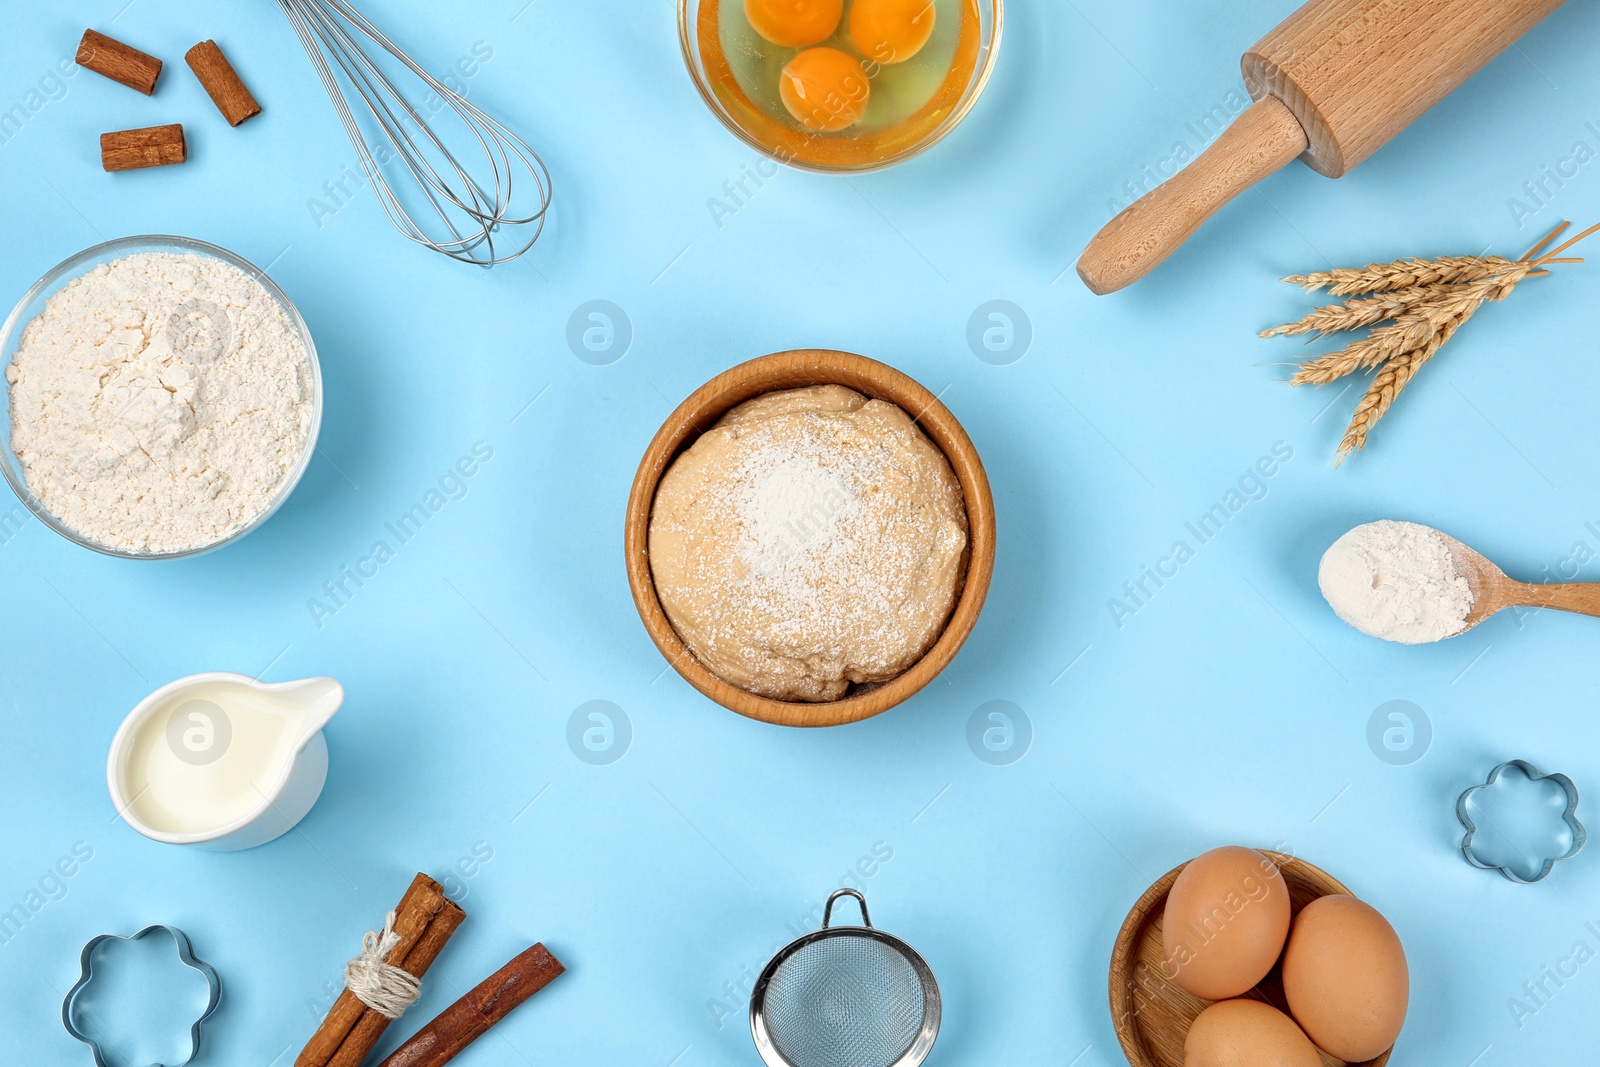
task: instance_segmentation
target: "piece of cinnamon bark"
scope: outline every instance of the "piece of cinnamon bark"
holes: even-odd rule
[[[101,136],[100,143],[103,169],[108,172],[116,172],[185,163],[187,158],[187,147],[183,129],[180,123],[162,126],[106,133]]]
[[[379,1067],[442,1067],[516,1008],[564,972],[564,966],[539,943],[519,955],[448,1008],[380,1063]]]
[[[148,96],[152,95],[163,66],[162,61],[124,43],[90,29],[85,31],[77,50],[76,62],[80,65]]]
[[[214,40],[207,40],[196,45],[186,53],[186,61],[227,122],[236,127],[248,119],[260,113],[262,109]]]

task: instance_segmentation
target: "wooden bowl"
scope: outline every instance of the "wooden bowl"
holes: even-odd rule
[[[902,703],[929,683],[950,662],[968,637],[981,611],[993,572],[996,526],[990,486],[975,447],[953,415],[925,388],[896,369],[862,356],[830,350],[795,350],[757,358],[724,372],[694,392],[669,417],[647,448],[633,483],[627,510],[625,535],[628,579],[637,609],[655,645],[684,679],[710,699],[739,714],[777,725],[805,727],[832,726],[863,720]],[[969,525],[968,566],[964,584],[944,631],[923,657],[895,679],[874,685],[853,687],[842,700],[821,703],[789,702],[756,695],[726,682],[703,665],[683,643],[664,612],[656,592],[648,554],[649,526],[657,485],[672,461],[732,407],[770,391],[834,383],[900,406],[946,456],[963,492]]]
[[[1132,1067],[1183,1067],[1183,1045],[1191,1022],[1210,1002],[1192,996],[1164,975],[1162,917],[1170,889],[1185,865],[1180,865],[1150,887],[1132,909],[1117,936],[1111,962],[1109,988],[1113,1024],[1125,1055]],[[1353,895],[1343,884],[1308,862],[1281,853],[1260,850],[1278,866],[1290,891],[1292,915],[1319,897],[1335,894]],[[1288,1013],[1279,965],[1247,995]],[[1378,1057],[1349,1067],[1385,1067],[1393,1049]],[[1321,1057],[1326,1067],[1341,1067],[1344,1062],[1322,1052]]]

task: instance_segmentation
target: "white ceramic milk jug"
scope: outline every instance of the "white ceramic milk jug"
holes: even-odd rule
[[[113,740],[107,764],[108,787],[119,816],[137,831],[154,840],[220,851],[242,850],[264,844],[287,832],[311,810],[325,783],[329,757],[322,729],[343,703],[344,689],[330,677],[265,685],[244,675],[216,672],[182,678],[152,693],[128,715]]]

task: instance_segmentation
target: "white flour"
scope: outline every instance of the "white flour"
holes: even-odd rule
[[[817,454],[822,450],[769,445],[748,455],[740,472],[739,518],[748,537],[740,550],[748,565],[770,581],[791,570],[793,584],[809,591],[834,550],[841,518],[860,511],[860,501],[836,471],[830,471],[823,461],[839,457]],[[809,560],[812,567],[793,566],[799,557]],[[858,478],[867,472],[851,470]]]
[[[98,267],[56,292],[26,329],[5,374],[10,385],[12,447],[22,464],[28,487],[52,514],[83,537],[121,551],[164,553],[201,548],[225,539],[267,510],[298,463],[312,428],[313,402],[310,359],[290,319],[265,288],[241,270],[212,257],[143,252]]]
[[[1466,579],[1459,571],[1444,536],[1436,530],[1413,523],[1384,520],[1356,527],[1333,544],[1322,559],[1318,582],[1325,597],[1338,616],[1357,630],[1375,637],[1406,644],[1432,643],[1462,632],[1475,599]]]

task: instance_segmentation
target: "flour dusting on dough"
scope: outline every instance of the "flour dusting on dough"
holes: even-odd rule
[[[662,605],[685,644],[716,674],[743,689],[779,699],[821,701],[841,698],[851,685],[888,681],[916,662],[941,634],[965,579],[968,532],[963,497],[947,460],[900,408],[836,385],[771,393],[738,406],[674,462],[658,488],[650,529],[650,562]]]

